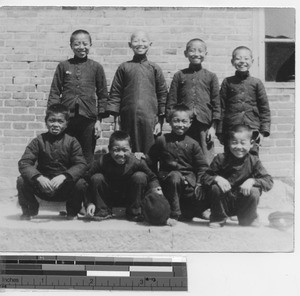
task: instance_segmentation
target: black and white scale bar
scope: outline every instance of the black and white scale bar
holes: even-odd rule
[[[25,288],[34,289],[81,289],[104,290],[152,290],[187,291],[187,268],[185,258],[181,257],[99,257],[74,256],[0,256],[0,287],[21,289]]]

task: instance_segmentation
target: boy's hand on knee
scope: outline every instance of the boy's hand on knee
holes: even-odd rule
[[[45,192],[49,193],[54,191],[54,189],[50,180],[46,177],[42,175],[40,176],[36,179],[39,184]]]
[[[231,183],[230,185],[229,181],[224,178],[220,176],[217,176],[215,179],[215,181],[222,191],[224,193],[225,193],[231,190]]]
[[[256,181],[252,178],[250,178],[246,180],[240,187],[240,192],[245,196],[249,196],[251,192],[251,190],[255,182]]]
[[[145,159],[146,159],[146,157],[144,153],[142,152],[135,152],[134,154],[136,159],[137,158],[138,160]]]
[[[95,209],[96,209],[95,205],[91,203],[92,204],[89,204],[86,211],[87,215],[93,217],[95,213]]]
[[[94,126],[95,135],[94,133],[94,135],[96,139],[100,138],[102,129],[101,128],[101,124],[99,120],[97,120]]]
[[[53,178],[51,181],[52,188],[55,190],[59,188],[59,185],[60,187],[65,180],[66,178],[66,176],[62,174],[60,175],[59,175]]]
[[[157,122],[154,128],[153,134],[157,136],[157,135],[161,134],[162,130],[162,124],[158,122],[158,124]]]

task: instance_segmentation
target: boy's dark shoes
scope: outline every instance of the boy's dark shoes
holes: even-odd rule
[[[71,215],[67,215],[66,218],[68,220],[77,220],[78,219],[77,215],[75,216]]]
[[[37,216],[38,214],[39,208],[37,207],[35,207],[30,209],[28,208],[22,208],[22,210],[23,214],[20,217],[21,220],[31,220],[33,216]]]
[[[209,222],[209,227],[211,228],[215,228],[213,229],[218,228],[219,228],[223,227],[226,223],[226,219],[224,219],[220,221]]]
[[[134,215],[128,215],[127,213],[126,218],[127,220],[133,222],[143,222],[145,219],[143,215],[142,214]]]
[[[30,221],[32,218],[32,216],[26,214],[22,214],[20,217],[20,220],[24,220],[27,221],[25,220]]]
[[[178,218],[176,219],[175,217],[174,219],[180,222],[191,222],[193,219],[193,217],[188,217],[181,215],[176,217]]]
[[[105,220],[110,219],[114,216],[113,215],[108,213],[109,214],[103,215],[94,215],[92,219],[96,221],[101,221]]]

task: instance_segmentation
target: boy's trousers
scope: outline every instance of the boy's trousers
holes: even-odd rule
[[[89,167],[92,165],[94,158],[94,152],[96,143],[96,139],[94,133],[95,120],[87,118],[77,114],[75,117],[71,117],[69,121],[68,127],[66,129],[66,133],[76,138],[81,146],[83,154]]]
[[[187,135],[191,137],[198,142],[201,148],[205,158],[209,165],[212,161],[215,155],[214,154],[214,142],[210,139],[207,138],[207,133],[209,129],[209,126],[200,122],[195,118],[194,118],[190,127],[187,132]]]
[[[251,191],[249,196],[243,196],[240,192],[234,191],[236,192],[231,191],[223,193],[220,187],[216,184],[211,186],[210,191],[208,192],[210,200],[211,207],[211,211],[210,222],[219,222],[224,220],[229,216],[237,216],[240,225],[246,226],[251,224],[257,217],[257,207],[261,193],[260,189],[256,187],[252,187]]]
[[[191,219],[194,217],[202,217],[202,213],[209,208],[209,202],[207,198],[201,200],[197,200],[194,192],[195,188],[186,182],[182,174],[178,171],[171,171],[168,175],[160,180],[163,192],[170,204],[171,210],[171,218],[175,218],[182,217],[187,219]]]
[[[103,174],[99,173],[96,174],[91,177],[91,185],[89,189],[92,203],[94,203],[96,207],[95,214],[96,215],[104,216],[111,213],[112,206],[126,207],[126,216],[129,218],[141,214],[141,201],[147,189],[148,179],[147,175],[143,172],[136,172],[125,180],[118,182],[111,183]]]
[[[22,176],[19,176],[17,180],[17,186],[19,203],[22,209],[23,214],[31,216],[38,214],[39,205],[35,195],[43,200],[57,202],[66,201],[66,205],[67,215],[72,216],[76,216],[79,211],[80,211],[82,202],[84,197],[84,193],[86,189],[85,181],[83,179],[79,179],[76,183],[72,181],[66,181],[57,189],[53,195],[48,194],[41,188],[37,182],[28,182],[24,180]]]

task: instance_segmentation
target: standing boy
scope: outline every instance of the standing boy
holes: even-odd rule
[[[20,219],[29,220],[34,216],[38,214],[39,205],[35,197],[35,194],[42,199],[49,201],[67,201],[66,206],[68,219],[75,219],[80,209],[83,200],[84,186],[84,180],[80,179],[85,173],[87,165],[81,149],[80,145],[76,139],[66,134],[65,131],[69,118],[69,111],[64,105],[58,104],[53,104],[47,109],[45,120],[48,132],[44,133],[33,139],[26,149],[18,164],[21,175],[17,180],[18,199],[23,213]]]
[[[72,33],[70,40],[70,46],[74,53],[74,58],[60,62],[56,69],[51,86],[48,102],[48,106],[57,103],[61,103],[69,108],[71,115],[70,121],[66,132],[77,139],[82,147],[83,153],[87,161],[88,165],[91,165],[94,155],[94,151],[96,143],[96,139],[100,137],[101,129],[100,122],[105,111],[105,107],[108,96],[106,78],[102,67],[99,63],[87,58],[92,42],[90,34],[84,30],[77,30]]]
[[[166,108],[167,108],[167,118],[173,106],[178,103],[183,103],[189,107],[193,114],[193,119],[192,124],[187,133],[200,144],[207,162],[210,163],[214,156],[213,141],[215,137],[216,127],[221,115],[221,109],[219,95],[219,83],[216,75],[202,67],[202,63],[207,55],[207,48],[206,43],[202,40],[197,38],[189,41],[184,52],[190,63],[188,68],[178,71],[174,76],[171,84],[168,96]]]
[[[203,177],[203,183],[211,188],[209,193],[211,206],[210,227],[220,227],[224,225],[228,217],[237,215],[239,224],[245,226],[251,225],[255,226],[259,226],[257,211],[257,207],[259,200],[262,191],[269,191],[273,185],[273,181],[271,176],[266,171],[258,157],[249,153],[253,143],[251,129],[247,126],[241,125],[237,125],[230,131],[228,141],[228,151],[217,155],[206,172]]]
[[[120,129],[127,132],[130,136],[132,141],[132,146],[133,152],[142,152],[147,153],[154,142],[154,135],[161,133],[162,126],[165,113],[165,106],[167,94],[167,88],[161,68],[153,62],[148,61],[147,56],[148,51],[152,43],[146,33],[141,31],[137,31],[131,35],[129,46],[133,51],[134,55],[133,59],[120,65],[116,72],[111,88],[110,96],[106,110],[116,117],[120,115]]]
[[[218,133],[221,133],[221,142],[227,143],[228,131],[230,130],[236,125],[248,125],[253,132],[253,137],[255,140],[254,146],[251,150],[251,153],[258,155],[258,145],[264,138],[270,136],[270,127],[271,121],[269,103],[263,83],[258,78],[250,77],[249,70],[253,63],[252,51],[248,47],[240,46],[234,49],[231,62],[236,70],[235,75],[224,79],[221,86],[220,94],[222,109],[222,119],[218,128]],[[225,150],[227,149],[225,144]]]
[[[171,213],[170,217],[177,220],[190,220],[194,217],[203,217],[202,213],[209,207],[207,201],[202,194],[201,179],[202,175],[208,167],[206,160],[198,143],[186,134],[191,124],[191,118],[192,114],[188,107],[182,104],[174,106],[169,115],[169,121],[172,129],[171,133],[164,134],[157,138],[155,143],[151,148],[147,157],[151,169],[159,175],[159,180],[162,186],[163,192],[170,204],[171,208]]]
[[[130,137],[126,132],[120,131],[115,131],[111,136],[109,140],[109,153],[100,156],[99,160],[95,162],[88,174],[88,182],[90,183],[87,205],[87,214],[97,220],[104,220],[112,217],[112,206],[126,206],[126,216],[128,220],[137,222],[143,220],[141,212],[141,202],[148,187],[156,192],[161,193],[161,188],[155,175],[147,166],[144,160],[138,160],[131,151]]]

